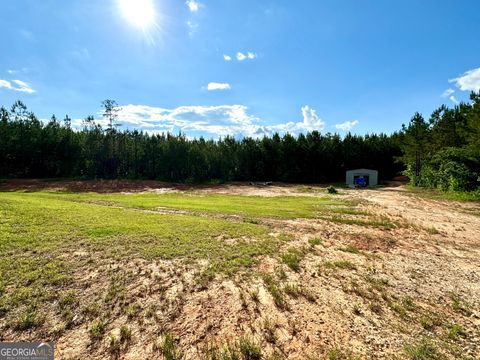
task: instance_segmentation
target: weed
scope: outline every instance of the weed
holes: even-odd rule
[[[294,298],[298,298],[298,297],[302,296],[306,299],[311,302],[315,302],[316,300],[316,296],[310,291],[304,287],[298,285],[294,283],[288,283],[290,284],[286,284],[283,288],[283,291],[288,295]]]
[[[197,274],[196,278],[196,282],[199,288],[199,290],[206,290],[211,281],[215,278],[215,274],[211,269],[207,269]]]
[[[372,298],[372,294],[369,292],[356,281],[357,280],[352,279],[350,283],[350,288],[348,288],[344,291],[350,291],[359,296],[363,298],[373,299]]]
[[[328,350],[326,359],[331,360],[343,360],[341,359],[350,360],[359,360],[360,358],[356,356],[353,356],[351,352],[347,350],[343,350],[337,347],[337,348],[332,349]]]
[[[131,329],[124,325],[120,328],[120,341],[123,343],[129,343],[132,337],[132,333]]]
[[[147,308],[145,314],[146,318],[155,318],[156,316],[157,308],[156,304],[150,304]]]
[[[452,302],[451,304],[452,308],[455,312],[459,312],[464,314],[466,315],[470,315],[471,313],[468,307],[468,304],[462,301],[460,296],[459,294],[455,292],[451,292],[450,294],[450,298]]]
[[[260,303],[259,290],[257,289],[250,291],[250,297],[253,302],[257,304]]]
[[[327,188],[327,192],[330,194],[337,194],[338,192],[336,188],[332,185],[331,185]]]
[[[276,306],[281,309],[285,309],[288,307],[286,302],[282,291],[281,290],[270,275],[265,275],[264,277],[264,281],[266,285],[267,289],[270,293]]]
[[[372,289],[376,290],[377,291],[382,292],[386,289],[384,288],[389,285],[389,283],[388,279],[384,278],[374,277],[370,275],[366,275],[368,276],[365,276],[365,280],[371,285]]]
[[[60,310],[69,309],[76,307],[79,303],[79,299],[78,299],[74,290],[68,290],[60,295],[59,303],[58,303]]]
[[[101,339],[105,333],[107,324],[105,320],[101,319],[97,319],[92,322],[89,332],[92,343]]]
[[[280,266],[276,268],[276,275],[279,279],[280,280],[285,280],[287,279],[287,275],[283,267]]]
[[[351,262],[347,260],[341,260],[337,261],[328,261],[323,263],[323,265],[325,268],[334,269],[345,269],[352,270],[356,269],[356,266]]]
[[[22,331],[26,330],[40,326],[41,320],[40,316],[38,314],[36,305],[30,305],[20,314],[14,326],[15,329]]]
[[[409,296],[405,296],[402,301],[403,306],[409,311],[414,311],[416,307],[414,303],[412,298]]]
[[[250,339],[246,337],[241,337],[238,343],[238,348],[243,360],[261,360],[262,358],[262,354],[261,347],[254,342]]]
[[[341,251],[355,254],[359,254],[360,252],[359,248],[357,246],[353,245],[347,245],[347,246],[339,250],[341,250]]]
[[[369,227],[384,229],[394,229],[398,227],[398,224],[394,223],[389,219],[385,217],[380,216],[371,218],[363,219],[334,215],[333,216],[329,215],[325,215],[320,217],[321,218],[328,221],[341,224],[362,226]]]
[[[431,331],[436,327],[441,325],[442,323],[441,319],[434,313],[429,312],[422,315],[419,320],[422,327],[426,330]]]
[[[84,315],[88,318],[94,318],[99,316],[101,312],[100,306],[96,303],[90,303],[84,307],[82,311]]]
[[[244,294],[243,291],[240,291],[239,294],[240,301],[243,309],[247,309],[248,307],[248,305]]]
[[[65,322],[67,327],[73,323],[74,316],[73,311],[78,305],[79,301],[74,290],[70,290],[61,294],[58,305],[59,307],[60,313]]]
[[[320,245],[322,243],[322,239],[318,238],[311,238],[313,239],[309,239],[308,242],[312,247],[318,245]]]
[[[263,358],[262,354],[261,347],[256,344],[248,338],[242,336],[239,340],[232,344],[228,343],[224,345],[220,352],[217,347],[211,347],[207,350],[207,354],[206,359],[211,360],[259,360]]]
[[[423,339],[417,343],[404,346],[404,350],[411,360],[422,360],[437,359],[439,358],[439,354],[435,346],[427,339]]]
[[[276,343],[276,333],[275,335],[276,328],[275,324],[272,320],[268,319],[264,319],[266,320],[263,323],[263,330],[266,341],[273,344]]]
[[[105,303],[109,304],[113,304],[117,302],[123,302],[125,299],[125,280],[122,276],[118,275],[114,275],[111,280],[105,296]]]
[[[436,229],[436,228],[432,226],[432,227],[427,228],[426,230],[429,234],[434,235],[440,234],[440,231]]]
[[[390,306],[391,309],[401,317],[404,318],[407,316],[407,312],[405,308],[405,307],[400,304],[396,303],[391,303]]]
[[[466,332],[462,326],[458,324],[454,324],[448,327],[448,337],[453,340],[457,339],[459,337],[466,337]]]
[[[282,257],[282,261],[291,269],[298,272],[300,269],[300,262],[303,258],[303,254],[299,251],[295,249],[289,249],[289,251],[283,254]]]
[[[114,334],[110,334],[109,339],[109,352],[116,358],[118,358],[120,354],[121,349],[121,345],[119,340]]]
[[[141,310],[141,306],[137,303],[133,303],[135,304],[130,305],[126,310],[127,319],[130,320],[134,319],[140,312]]]
[[[340,350],[338,349],[331,349],[327,352],[327,356],[328,360],[340,360],[342,355]]]
[[[286,284],[283,288],[284,292],[288,295],[294,298],[298,298],[301,294],[301,290],[299,286],[296,284]]]
[[[153,346],[153,350],[162,354],[165,360],[179,360],[184,359],[184,353],[178,349],[178,345],[177,342],[170,333],[165,333],[160,339],[154,342]]]

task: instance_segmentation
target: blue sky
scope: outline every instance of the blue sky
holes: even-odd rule
[[[40,0],[1,0],[0,5],[0,105],[10,106],[17,99],[24,101],[40,118],[48,118],[54,113],[61,118],[68,113],[78,125],[81,119],[93,113],[101,122],[100,101],[113,98],[122,106],[121,119],[125,129],[135,127],[148,131],[182,131],[191,136],[260,136],[277,131],[296,133],[315,130],[344,133],[348,130],[358,134],[395,131],[418,110],[427,116],[442,103],[452,106],[457,101],[467,101],[470,90],[480,90],[480,42],[478,38],[480,19],[480,2],[476,0],[445,1],[441,0],[343,0],[261,0]]]

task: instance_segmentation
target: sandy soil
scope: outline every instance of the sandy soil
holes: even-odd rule
[[[337,223],[319,219],[273,220],[264,222],[275,232],[289,233],[294,240],[285,245],[284,251],[292,247],[306,250],[298,273],[283,265],[279,256],[263,258],[252,271],[231,276],[218,276],[205,282],[201,280],[202,271],[209,264],[180,261],[150,261],[135,259],[119,264],[110,259],[97,260],[95,274],[86,268],[78,273],[78,288],[83,289],[84,299],[95,299],[107,285],[112,271],[128,277],[126,304],[139,304],[140,312],[131,318],[119,310],[114,323],[109,324],[108,333],[118,333],[120,326],[127,324],[132,330],[132,339],[116,354],[109,351],[109,337],[94,346],[90,345],[88,331],[91,319],[86,315],[78,315],[77,326],[64,330],[56,337],[58,358],[65,359],[87,358],[94,359],[117,357],[124,359],[161,358],[154,345],[165,331],[173,334],[187,359],[202,359],[205,351],[245,336],[261,345],[265,358],[312,359],[336,358],[389,359],[415,358],[405,347],[426,343],[435,349],[431,357],[417,358],[480,359],[480,215],[480,204],[433,200],[418,197],[401,186],[367,190],[341,190],[341,198],[357,200],[366,212],[383,215],[397,225],[389,229]],[[255,187],[242,184],[230,184],[221,186],[196,188],[198,192],[266,196],[317,196],[324,193],[324,189],[314,186],[283,185],[266,187]],[[171,184],[149,183],[130,187],[126,184],[116,185],[115,191],[167,191],[162,189],[183,190]],[[285,306],[276,304],[262,274],[269,274],[284,294]],[[99,186],[69,184],[66,188],[93,191]],[[339,261],[348,262],[351,266],[346,268],[326,266]],[[88,258],[92,255],[73,251],[65,255]],[[284,289],[294,284],[299,290],[294,294]],[[321,239],[321,244],[311,245],[309,239]]]

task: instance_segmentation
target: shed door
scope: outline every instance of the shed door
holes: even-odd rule
[[[355,175],[354,178],[354,182],[355,186],[363,187],[368,186],[369,186],[369,175]]]

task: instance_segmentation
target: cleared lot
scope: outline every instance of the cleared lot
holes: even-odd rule
[[[239,184],[211,187],[186,188],[151,182],[133,184],[128,182],[46,183],[25,182],[4,184],[5,191],[0,193],[0,340],[54,340],[60,358],[131,358],[148,357],[225,359],[246,358],[338,359],[349,358],[476,359],[480,354],[480,205],[471,203],[455,203],[429,199],[400,187],[361,191],[341,190],[339,195],[328,195],[322,187],[289,185],[258,188]]]

